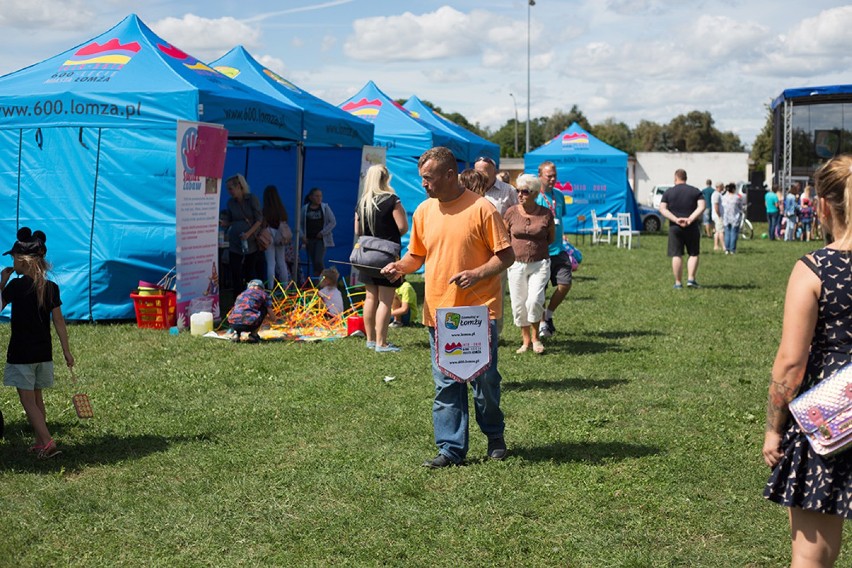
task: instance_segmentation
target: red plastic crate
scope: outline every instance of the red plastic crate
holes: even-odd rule
[[[164,290],[162,295],[142,295],[131,293],[129,297],[133,298],[138,328],[167,329],[176,325],[176,292],[169,290]]]

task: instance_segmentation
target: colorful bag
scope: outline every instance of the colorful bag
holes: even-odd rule
[[[572,267],[572,271],[576,271],[582,261],[583,256],[579,249],[575,247],[570,243],[564,240],[563,247],[568,255],[571,262]]]
[[[852,364],[847,364],[812,388],[796,397],[789,405],[791,413],[816,453],[825,456],[830,456],[846,449],[852,444]]]

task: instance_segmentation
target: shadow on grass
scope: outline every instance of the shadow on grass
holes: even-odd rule
[[[626,330],[622,331],[594,332],[587,334],[606,339],[621,339],[631,337],[662,336],[666,334],[659,331],[648,330]]]
[[[716,284],[706,285],[702,284],[702,288],[711,289],[727,290],[738,291],[753,290],[759,288],[754,284],[751,283],[747,284]]]
[[[597,464],[607,460],[621,460],[661,454],[661,450],[653,446],[616,442],[602,442],[576,443],[559,442],[542,446],[509,446],[509,460],[513,456],[517,456],[529,461],[541,462],[546,461],[563,462],[581,462]]]
[[[546,349],[544,356],[547,356],[548,353],[559,352],[571,355],[610,353],[618,352],[619,353],[628,352],[633,350],[617,343],[582,339],[578,340],[566,339],[548,338],[545,343]]]
[[[514,381],[510,382],[504,380],[501,384],[501,389],[505,391],[514,391],[518,392],[536,390],[576,390],[609,389],[628,383],[629,381],[625,379],[597,379],[575,378],[565,378],[556,380],[536,379],[519,382]]]
[[[7,432],[6,438],[9,443],[0,447],[0,471],[12,470],[18,472],[44,473],[51,474],[63,470],[67,472],[77,472],[88,466],[108,464],[141,457],[168,450],[172,445],[187,442],[194,442],[210,439],[210,435],[182,436],[167,437],[155,435],[137,435],[125,436],[105,435],[84,443],[73,445],[60,445],[61,454],[48,460],[38,460],[36,456],[26,451],[31,438],[15,435],[11,435]]]

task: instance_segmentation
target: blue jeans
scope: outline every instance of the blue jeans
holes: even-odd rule
[[[324,242],[322,238],[319,239],[307,238],[305,243],[307,256],[310,263],[313,276],[319,276],[324,269],[324,258],[326,250]]]
[[[775,236],[780,220],[780,212],[774,213],[768,213],[768,222],[769,224],[768,229],[769,235],[769,239],[775,240]]]
[[[446,456],[455,463],[460,463],[465,459],[469,445],[468,424],[469,420],[467,384],[458,382],[444,375],[438,368],[436,360],[435,341],[435,328],[430,327],[429,331],[433,378],[435,385],[435,398],[433,404],[433,425],[435,441],[440,453]],[[495,320],[490,320],[491,348],[491,364],[488,370],[469,383],[473,391],[476,421],[480,429],[489,439],[502,437],[504,430],[504,415],[500,408],[500,385],[502,378],[497,368],[498,364],[497,354],[498,334]]]
[[[784,241],[790,241],[795,240],[796,216],[792,215],[793,216],[786,216],[786,224],[784,236]]]
[[[739,224],[729,224],[731,223],[725,225],[724,232],[724,241],[725,251],[736,252],[737,239],[739,234]]]

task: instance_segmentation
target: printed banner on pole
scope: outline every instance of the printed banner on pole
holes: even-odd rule
[[[222,136],[228,135],[220,125],[178,121],[176,152],[176,251],[177,323],[179,328],[189,327],[190,315],[199,312],[211,312],[214,318],[219,318],[218,235],[218,219],[222,171],[224,167],[224,152],[220,151]],[[198,165],[208,174],[218,173],[218,177],[205,177],[199,172]],[[208,150],[218,148],[206,156],[199,155],[206,146]],[[205,136],[214,141],[211,145],[204,142]],[[210,137],[213,130],[219,131]]]
[[[441,372],[459,382],[470,382],[490,368],[491,338],[487,305],[445,308],[437,308],[436,313],[436,328],[435,332],[436,362]]]

